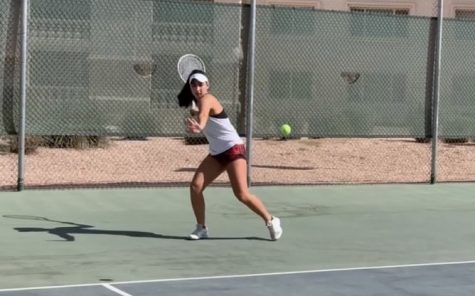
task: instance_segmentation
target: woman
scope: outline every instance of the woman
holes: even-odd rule
[[[271,215],[261,200],[249,192],[247,184],[247,164],[245,148],[242,140],[231,123],[222,106],[215,96],[209,93],[209,80],[204,72],[196,70],[190,74],[185,85],[178,96],[179,106],[188,107],[195,105],[197,115],[187,119],[187,131],[193,133],[203,133],[209,142],[209,155],[202,161],[194,175],[190,187],[191,202],[197,224],[195,230],[189,235],[190,239],[196,240],[208,237],[208,228],[205,222],[205,204],[203,192],[209,184],[225,171],[227,172],[234,194],[239,201],[243,203],[263,219],[269,231],[272,241],[280,238],[282,234],[282,229],[280,225],[280,219]]]

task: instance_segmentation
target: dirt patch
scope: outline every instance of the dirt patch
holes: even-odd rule
[[[414,139],[337,139],[324,138],[318,139],[283,140],[277,139],[256,139],[252,144],[252,176],[254,184],[312,184],[429,182],[431,167],[431,143],[417,143]],[[194,171],[207,153],[207,145],[185,145],[183,138],[148,138],[141,141],[115,138],[111,140],[111,144],[105,148],[76,150],[72,149],[58,149],[42,147],[26,157],[26,165],[25,186],[106,186],[163,185],[186,184],[191,180]],[[437,178],[439,182],[454,181],[475,181],[475,142],[461,144],[453,143],[440,143],[438,150]],[[16,186],[17,172],[17,155],[10,152],[4,141],[0,141],[0,186]],[[217,179],[217,183],[228,183],[228,177],[224,174]]]

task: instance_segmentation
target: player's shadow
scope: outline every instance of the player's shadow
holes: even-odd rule
[[[89,225],[63,221],[51,220],[47,219],[46,221],[69,225],[73,226],[66,226],[49,228],[39,227],[19,227],[13,228],[19,232],[43,232],[54,235],[63,239],[60,241],[65,241],[72,242],[76,240],[75,235],[81,234],[92,235],[114,235],[131,237],[142,238],[170,239],[179,240],[189,240],[188,236],[181,236],[169,235],[140,231],[118,230],[94,229],[94,226]],[[211,237],[207,239],[210,240],[270,240],[265,238],[255,237]]]
[[[261,168],[275,169],[288,170],[313,170],[317,169],[315,167],[305,166],[290,166],[272,165],[252,165],[252,167]],[[180,168],[175,170],[177,172],[195,172],[196,170],[196,168]]]
[[[288,170],[313,170],[317,169],[315,167],[305,166],[290,166],[272,165],[252,165],[252,167],[261,168],[277,169]]]

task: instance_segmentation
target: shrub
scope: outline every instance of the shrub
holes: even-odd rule
[[[25,144],[25,153],[30,154],[36,152],[38,147],[61,148],[83,149],[94,148],[106,148],[110,144],[110,140],[106,137],[94,136],[68,136],[61,135],[57,136],[27,136]],[[19,150],[17,136],[8,136],[8,142],[11,153],[18,153]]]
[[[35,153],[38,147],[43,146],[45,143],[43,137],[39,136],[27,136],[25,140],[25,154],[28,154]],[[17,153],[19,152],[19,148],[18,137],[16,136],[8,136],[8,140],[11,154],[12,153]]]
[[[72,148],[77,149],[100,148],[106,148],[110,143],[109,138],[105,137],[95,136],[76,136],[58,135],[53,136],[42,136],[45,142],[45,146],[52,148]]]

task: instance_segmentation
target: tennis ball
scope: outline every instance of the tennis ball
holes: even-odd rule
[[[291,133],[291,128],[289,124],[284,124],[280,127],[280,131],[284,137],[286,137],[290,135]]]

